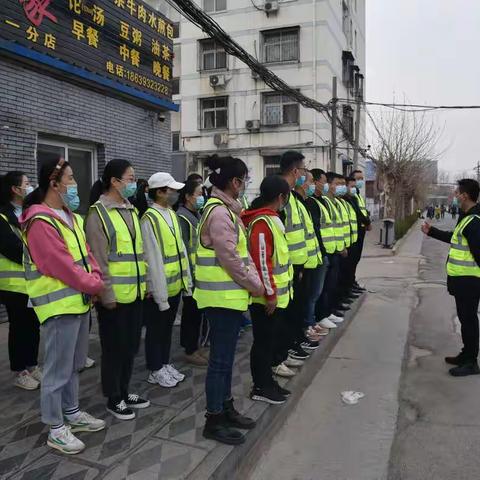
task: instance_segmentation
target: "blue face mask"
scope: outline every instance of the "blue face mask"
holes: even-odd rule
[[[137,186],[136,182],[130,182],[132,183],[127,183],[122,189],[120,192],[121,196],[125,199],[127,199],[134,196],[135,195],[137,190]]]
[[[350,190],[350,194],[353,195],[357,195],[357,188],[355,187],[351,187]]]
[[[201,210],[204,207],[205,203],[205,197],[202,195],[201,195],[196,198],[195,206],[197,210]]]
[[[30,185],[25,188],[25,197],[31,194],[34,190],[33,186]]]
[[[65,204],[72,212],[77,210],[80,204],[80,200],[78,194],[78,189],[77,185],[71,185],[67,187],[67,192],[61,194],[63,200]]]
[[[306,176],[304,175],[303,175],[297,179],[296,182],[296,186],[299,187],[303,186],[306,180]]]
[[[307,188],[306,193],[307,197],[310,197],[314,195],[315,191],[315,185],[311,185]]]
[[[356,183],[357,188],[360,189],[364,188],[365,184],[365,181],[363,180],[357,180]]]
[[[345,195],[347,192],[347,187],[344,185],[337,185],[335,191],[335,196],[339,197]]]
[[[149,201],[149,195],[146,191],[145,193],[144,196],[145,194],[145,198],[148,204]]]
[[[323,194],[326,195],[330,192],[329,191],[330,187],[328,183],[325,183],[323,186]]]

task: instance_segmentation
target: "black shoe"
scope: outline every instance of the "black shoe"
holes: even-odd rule
[[[281,395],[277,389],[274,386],[263,388],[256,388],[254,387],[249,397],[254,401],[259,401],[274,405],[278,405],[282,404],[286,402],[285,396]]]
[[[305,360],[309,358],[309,354],[299,346],[298,346],[294,349],[290,349],[288,352],[289,356],[295,359],[301,360]]]
[[[111,402],[109,401],[107,405],[107,411],[115,417],[120,420],[131,420],[135,419],[136,415],[134,411],[126,405],[125,401],[123,400],[118,403]]]
[[[347,306],[352,304],[353,303],[355,299],[350,297],[350,295],[349,295],[343,299],[342,302],[343,305],[347,305]]]
[[[459,377],[480,374],[480,369],[477,362],[476,361],[472,363],[468,363],[461,365],[460,365],[449,370],[450,375],[454,376],[455,377]]]
[[[215,440],[221,443],[232,445],[238,445],[245,442],[245,438],[244,434],[230,427],[225,416],[225,411],[220,414],[206,414],[206,423],[203,431],[203,435],[205,438]]]
[[[352,291],[349,295],[349,298],[353,300],[354,301],[362,296],[362,293],[358,292],[356,292]]]
[[[337,309],[338,311],[343,312],[350,310],[350,305],[348,305],[343,303],[339,305],[338,304]]]
[[[135,394],[128,394],[127,398],[125,401],[127,407],[137,409],[141,409],[148,408],[150,405],[150,401],[142,398],[139,396]]]
[[[343,311],[335,310],[331,313],[334,315],[339,317],[344,318],[345,314],[345,312]]]
[[[461,353],[454,357],[445,357],[445,359],[444,359],[446,363],[452,365],[459,366],[463,364],[465,360],[463,355]]]
[[[276,388],[279,393],[285,397],[286,397],[290,396],[292,392],[289,390],[282,387],[277,383],[279,382],[274,381],[274,388]]]
[[[319,347],[320,343],[317,341],[318,342],[310,341],[306,341],[301,344],[301,348],[305,350],[315,350]]]
[[[241,414],[235,409],[233,399],[224,402],[224,411],[225,417],[229,426],[231,427],[250,430],[256,426],[256,422],[252,419]]]

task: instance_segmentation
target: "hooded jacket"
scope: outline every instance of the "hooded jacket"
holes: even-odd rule
[[[45,214],[54,218],[68,228],[71,228],[55,211],[43,204],[38,204],[30,207],[23,213],[19,220],[24,230],[26,229],[28,247],[32,260],[35,264],[38,271],[44,275],[58,279],[68,286],[82,293],[90,295],[98,295],[104,287],[101,270],[87,243],[88,260],[92,269],[91,273],[85,271],[83,267],[75,263],[62,238],[54,227],[45,221],[30,221],[36,214]],[[65,208],[67,214],[73,222],[73,214]]]
[[[273,275],[273,263],[272,259],[274,254],[274,237],[267,223],[263,220],[259,220],[254,224],[249,237],[249,251],[255,265],[261,281],[265,289],[264,296],[266,300],[275,300],[277,296],[276,293],[276,287]],[[260,209],[247,210],[242,213],[241,218],[247,228],[254,220],[260,216],[270,216],[284,232],[284,226],[279,216],[274,210],[267,208],[258,208]]]

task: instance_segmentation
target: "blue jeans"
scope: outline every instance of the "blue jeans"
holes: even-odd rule
[[[329,266],[325,281],[324,288],[316,307],[316,316],[319,321],[331,315],[335,309],[336,303],[336,299],[335,294],[338,282],[339,268],[339,261],[340,255],[336,253],[328,255]]]
[[[313,326],[315,325],[316,321],[315,309],[317,302],[321,295],[323,290],[325,281],[329,266],[328,257],[324,255],[323,264],[315,269],[305,269],[304,273],[307,277],[307,285],[305,313],[304,322],[306,327]]]
[[[215,414],[223,412],[224,406],[224,402],[232,397],[231,392],[232,372],[237,342],[239,333],[243,319],[243,312],[238,311],[225,308],[206,308],[205,313],[210,325],[210,353],[208,369],[206,379],[206,387],[207,413]]]

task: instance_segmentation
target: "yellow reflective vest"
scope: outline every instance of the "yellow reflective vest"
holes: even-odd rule
[[[355,210],[351,204],[347,201],[345,199],[345,203],[348,210],[351,238],[351,243],[352,245],[356,243],[358,239],[358,223],[357,214]]]
[[[184,246],[179,223],[176,215],[173,210],[169,210],[173,226],[173,231],[160,212],[153,207],[149,207],[142,218],[142,222],[146,221],[150,222],[160,250],[162,254],[167,286],[168,297],[173,297],[179,294],[182,290],[186,291],[189,287],[188,270],[188,261],[184,252]]]
[[[208,217],[214,208],[224,206],[228,210],[237,233],[237,240],[236,251],[248,268],[249,259],[247,245],[247,238],[243,226],[238,220],[236,215],[220,199],[212,197],[208,200],[204,208],[198,229],[198,240],[195,262],[195,288],[193,297],[197,302],[198,308],[202,309],[211,307],[224,308],[241,311],[246,311],[251,300],[249,292],[244,288],[235,282],[225,269],[219,263],[214,249],[205,247],[202,243],[201,238],[202,230]]]
[[[351,245],[351,241],[350,220],[347,208],[343,200],[335,197],[335,201],[340,215],[342,227],[345,246],[348,249]]]
[[[274,254],[272,258],[273,272],[273,278],[276,287],[277,303],[277,308],[285,309],[293,296],[293,268],[291,264],[288,246],[284,233],[276,222],[266,214],[265,216],[260,216],[253,220],[249,225],[248,231],[249,237],[255,223],[261,220],[265,221],[272,233],[274,249]],[[253,303],[266,305],[266,301],[264,296],[251,298]]]
[[[190,266],[193,270],[195,263],[195,258],[198,239],[198,234],[197,229],[186,215],[177,214],[179,218],[183,220],[187,223],[189,230],[189,241],[185,244],[187,248],[187,252],[189,256]],[[192,270],[192,274],[194,273]]]
[[[454,277],[463,276],[480,277],[480,268],[477,264],[470,250],[467,240],[463,235],[463,232],[465,228],[475,217],[480,219],[480,216],[476,215],[468,215],[461,220],[457,225],[452,235],[450,249],[447,264],[447,275]]]
[[[364,198],[361,194],[358,194],[354,197],[356,197],[359,208],[362,214],[367,218],[370,216],[366,207],[365,199]]]
[[[119,210],[115,208],[108,209],[99,201],[98,201],[90,207],[90,214],[95,210],[98,214],[109,242],[108,264],[109,274],[117,303],[126,304],[132,303],[138,299],[142,300],[146,292],[146,264],[144,260],[143,240],[138,215],[133,209],[129,210],[135,231],[133,236]]]
[[[307,249],[307,256],[308,254],[307,262],[303,265],[307,269],[314,269],[323,264],[322,254],[319,245],[317,236],[315,232],[313,222],[309,212],[301,202],[298,202],[300,218],[301,218],[305,229],[305,234]]]
[[[343,220],[337,205],[335,201],[326,196],[322,197],[325,199],[329,207],[329,211],[331,215],[336,242],[336,251],[339,252],[343,251],[345,248],[344,230],[343,225]]]
[[[7,258],[0,254],[0,290],[5,291],[26,294],[26,286],[25,273],[23,264],[19,264]],[[13,233],[23,242],[21,230],[10,223],[7,216],[0,213],[0,217],[7,222]]]
[[[300,215],[300,208],[301,202],[297,199],[293,193],[290,193],[288,203],[285,207],[285,232],[287,243],[289,248],[291,263],[294,265],[304,265],[308,259],[308,255],[306,239],[306,232],[303,220]]]
[[[313,197],[318,206],[321,214],[320,217],[320,233],[325,250],[327,254],[332,254],[336,252],[337,248],[335,229],[330,212],[323,204],[318,198]]]
[[[74,223],[72,228],[68,227],[61,222],[46,213],[42,213],[31,217],[24,236],[24,254],[23,258],[26,282],[26,290],[40,323],[43,323],[51,317],[59,315],[75,314],[77,315],[87,313],[90,309],[91,304],[90,297],[68,286],[58,279],[44,275],[38,271],[30,256],[28,248],[28,238],[27,234],[29,226],[35,221],[45,221],[58,231],[75,263],[91,273],[91,268],[88,258],[88,253],[84,231],[78,217],[74,215]]]

